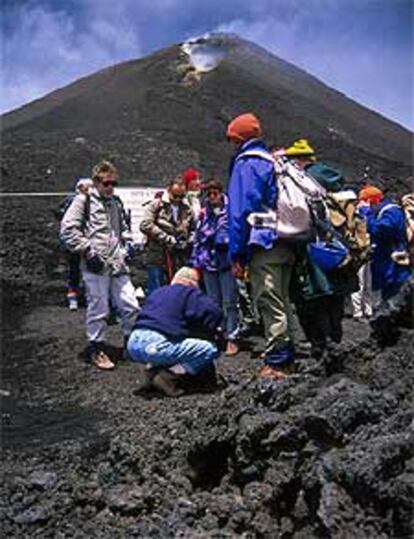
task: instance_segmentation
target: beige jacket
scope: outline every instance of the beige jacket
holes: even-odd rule
[[[119,275],[130,271],[125,261],[126,253],[124,248],[125,242],[132,239],[126,223],[121,201],[118,197],[105,198],[100,195],[96,188],[92,188],[88,195],[80,194],[76,196],[66,212],[61,223],[60,238],[69,251],[84,255],[88,248],[99,255],[106,264],[102,274]]]
[[[186,198],[179,204],[177,218],[175,221],[173,210],[169,198],[168,191],[165,191],[160,199],[155,199],[146,205],[143,219],[140,225],[140,229],[147,237],[147,242],[145,250],[147,264],[164,267],[166,263],[166,256],[173,257],[176,261],[175,266],[187,264],[190,251],[190,245],[193,241],[194,231],[194,221],[192,209]],[[173,247],[169,242],[170,237],[174,237],[179,242],[186,244],[186,248],[179,250]]]

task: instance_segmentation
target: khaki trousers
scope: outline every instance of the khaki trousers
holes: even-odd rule
[[[285,246],[276,245],[271,251],[256,247],[249,267],[252,289],[252,295],[253,301],[263,321],[266,340],[265,352],[268,353],[293,341],[294,325],[294,319],[289,296],[289,287],[295,255]]]

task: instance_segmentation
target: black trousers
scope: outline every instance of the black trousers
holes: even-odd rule
[[[344,315],[345,295],[339,294],[335,295],[324,296],[301,302],[296,304],[296,309],[299,320],[306,337],[312,346],[312,354],[316,357],[320,357],[326,348],[328,338],[337,343],[340,343],[343,335],[342,322]]]
[[[68,287],[69,289],[78,291],[80,286],[81,277],[80,264],[80,255],[73,253],[67,253],[68,271]]]

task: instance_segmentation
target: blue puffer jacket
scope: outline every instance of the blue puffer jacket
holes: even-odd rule
[[[275,231],[263,228],[256,229],[247,223],[247,218],[251,212],[263,212],[270,207],[275,208],[277,197],[277,187],[275,181],[273,163],[259,157],[248,156],[237,159],[239,155],[247,151],[269,151],[265,144],[259,139],[251,139],[242,145],[234,156],[230,165],[230,180],[228,189],[229,203],[229,234],[230,256],[233,261],[238,261],[244,264],[250,259],[250,246],[257,245],[271,250],[277,237]]]
[[[393,261],[391,256],[393,252],[400,251],[408,251],[408,241],[406,233],[405,218],[403,210],[398,205],[393,203],[388,199],[384,199],[381,203],[374,208],[366,207],[362,207],[359,211],[367,220],[368,230],[371,236],[371,242],[374,246],[372,268],[373,290],[382,290],[382,294],[385,299],[391,297],[396,294],[404,282],[409,278],[410,272],[409,266],[400,265]]]
[[[190,261],[191,266],[212,272],[223,271],[230,268],[230,261],[228,252],[229,248],[228,221],[228,201],[226,196],[222,207],[214,208],[207,202],[201,209],[195,232],[193,249]]]

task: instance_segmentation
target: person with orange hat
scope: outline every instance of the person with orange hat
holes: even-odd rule
[[[368,231],[371,237],[371,242],[374,248],[371,266],[372,274],[372,286],[374,291],[380,291],[383,300],[387,300],[395,295],[410,275],[410,263],[408,251],[408,240],[403,209],[396,203],[385,197],[380,189],[371,185],[367,185],[359,192],[360,212],[367,221]]]
[[[292,372],[294,360],[293,329],[294,324],[289,296],[289,287],[292,268],[295,258],[294,254],[290,247],[278,239],[277,232],[273,228],[256,227],[249,224],[248,219],[249,215],[255,212],[264,212],[267,208],[276,206],[277,188],[273,160],[269,150],[261,139],[262,129],[259,119],[252,112],[235,117],[227,126],[227,138],[233,147],[234,153],[230,166],[230,178],[228,190],[229,202],[229,248],[233,271],[236,277],[242,277],[248,264],[251,282],[253,301],[263,321],[266,339],[264,358],[265,364],[260,373],[261,376],[280,380]]]

